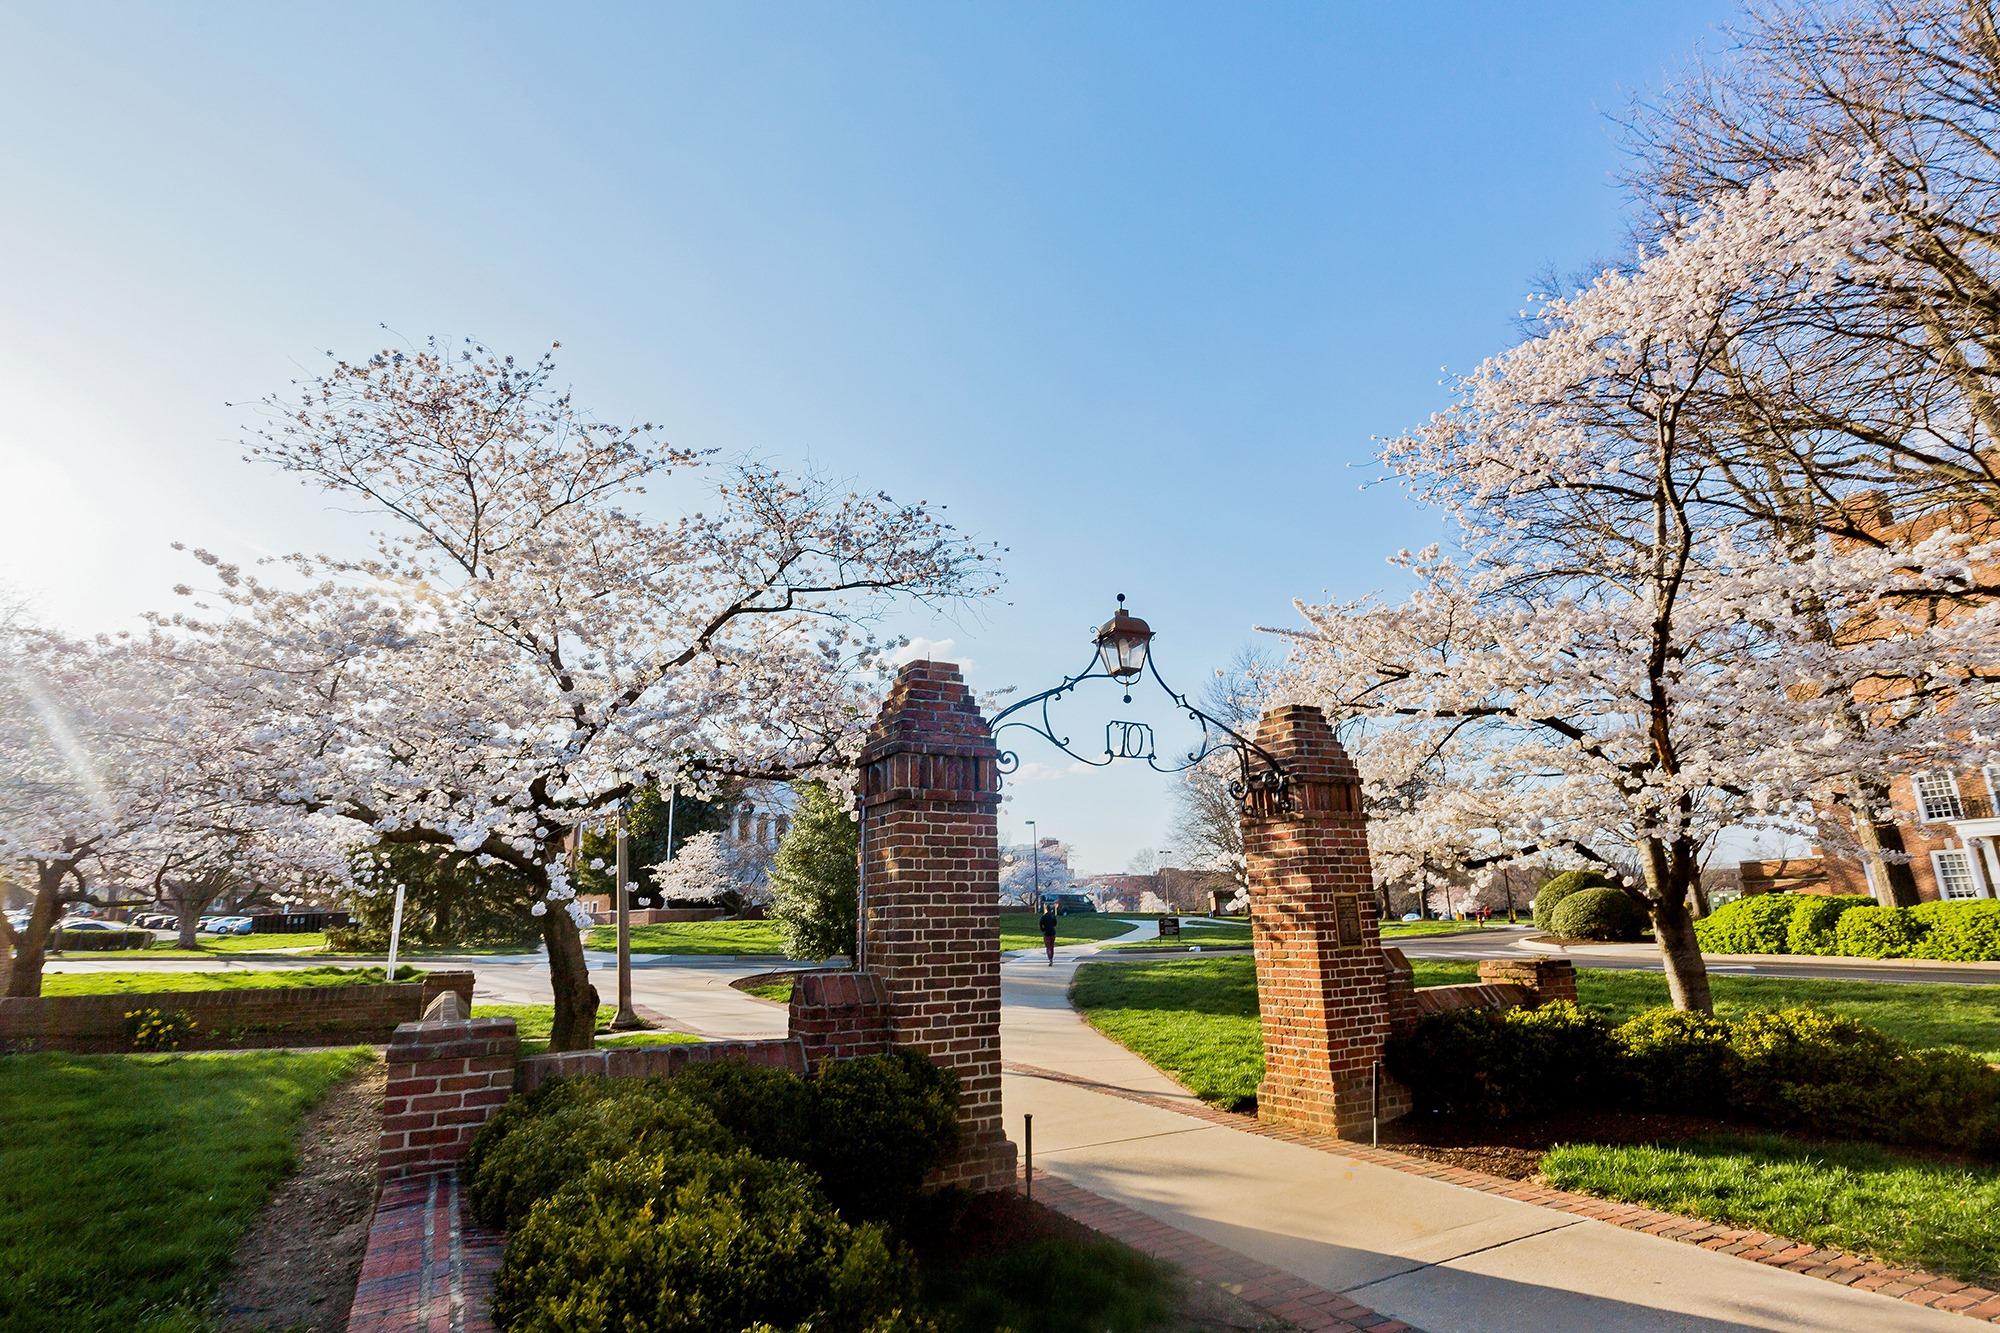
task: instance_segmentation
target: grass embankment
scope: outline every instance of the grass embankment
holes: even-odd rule
[[[695,955],[784,955],[784,946],[779,924],[775,921],[713,920],[709,921],[665,923],[630,927],[630,947],[633,953]],[[616,927],[603,926],[590,929],[585,943],[592,950],[616,949]]]
[[[1056,941],[1059,946],[1078,944],[1113,938],[1130,932],[1134,927],[1131,923],[1114,916],[1098,914],[1066,914],[1059,916]],[[1038,913],[1030,911],[1004,911],[999,914],[1000,928],[1000,948],[1003,952],[1041,949],[1042,943]]]
[[[1079,969],[1071,992],[1074,1003],[1099,1030],[1167,1071],[1205,1099],[1233,1109],[1249,1105],[1263,1071],[1253,959],[1238,957],[1087,964]],[[1860,1020],[1913,1045],[1954,1047],[2000,1062],[2000,987],[1741,977],[1711,974],[1718,1012],[1729,1017],[1749,1009],[1810,1005]],[[1618,1022],[1668,1002],[1664,976],[1654,973],[1581,968],[1578,973],[1579,1001]],[[1417,986],[1476,981],[1476,964],[1464,960],[1411,960]]]
[[[524,1054],[538,1054],[547,1050],[553,1023],[554,1006],[540,1004],[473,1004],[471,1014],[473,1018],[503,1017],[515,1019]],[[600,1045],[660,1045],[697,1043],[704,1039],[696,1035],[676,1031],[654,1030],[611,1033],[611,1023],[616,1013],[615,1006],[603,1005],[598,1011],[595,1031]]]
[[[364,1049],[156,1056],[13,1055],[0,1060],[0,1273],[0,1330],[74,1333],[200,1330],[211,1327],[206,1308],[229,1265],[241,1235],[290,1164],[301,1117],[329,1088],[372,1058]]]
[[[317,951],[325,948],[327,938],[323,932],[305,933],[274,933],[239,936],[199,936],[197,945],[191,949],[181,948],[173,937],[162,937],[148,948],[104,951],[74,950],[62,953],[65,958],[195,958],[219,955]]]
[[[1963,1280],[1992,1283],[2000,1273],[2000,1169],[1959,1167],[1918,1160],[1869,1144],[1804,1144],[1777,1135],[1721,1135],[1669,1145],[1559,1145],[1542,1157],[1540,1172],[1554,1186],[1779,1235],[1807,1243],[1872,1254],[1887,1261],[1946,1273]]]
[[[323,967],[274,970],[235,969],[215,972],[196,972],[159,970],[44,973],[42,994],[46,996],[165,992],[179,993],[216,990],[341,986],[380,983],[387,978],[382,967]],[[398,965],[398,981],[419,979],[424,974],[415,968]]]

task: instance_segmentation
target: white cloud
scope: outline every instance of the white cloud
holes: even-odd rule
[[[940,640],[920,636],[913,639],[889,656],[890,664],[898,666],[912,661],[927,660],[954,663],[959,667],[962,675],[969,675],[973,667],[972,659],[959,655],[955,640],[948,638]]]

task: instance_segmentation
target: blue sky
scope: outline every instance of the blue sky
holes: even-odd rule
[[[1532,280],[1613,254],[1623,227],[1617,113],[1718,37],[1732,5],[1683,3],[1260,5],[11,5],[0,21],[0,574],[67,625],[110,628],[163,601],[184,570],[166,544],[181,539],[234,556],[350,544],[354,520],[239,458],[237,402],[279,387],[324,348],[362,354],[383,335],[470,334],[525,355],[558,338],[578,399],[604,418],[660,421],[677,443],[767,459],[946,504],[962,527],[1010,547],[1002,596],[950,620],[897,622],[968,662],[976,686],[1037,688],[1078,667],[1119,590],[1156,626],[1163,670],[1190,691],[1265,624],[1289,624],[1293,597],[1352,596],[1386,584],[1385,553],[1431,539],[1436,523],[1385,488],[1363,492],[1374,437],[1413,425],[1441,404],[1440,367],[1465,368],[1506,343]],[[1111,870],[1167,837],[1168,781],[1139,771],[1067,772],[1061,755],[1028,742],[1004,813],[1010,841],[1026,817],[1075,845],[1081,870]],[[1080,744],[1114,714],[1167,718],[1100,693],[1069,705]]]

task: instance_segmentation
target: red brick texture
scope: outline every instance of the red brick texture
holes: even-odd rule
[[[880,978],[871,972],[808,972],[796,977],[790,1003],[788,1032],[802,1043],[807,1066],[815,1070],[827,1059],[843,1059],[882,1054],[891,1046],[888,994]]]
[[[954,666],[922,660],[903,666],[859,758],[863,905],[859,967],[879,981],[888,1042],[917,1049],[959,1074],[965,1147],[940,1179],[978,1189],[1005,1188],[1015,1180],[1015,1151],[1002,1132],[999,1077],[998,754],[988,726]],[[872,998],[849,1011],[864,1018]]]
[[[473,972],[432,972],[420,981],[366,985],[11,998],[0,998],[0,1052],[39,1050],[82,1052],[121,1052],[129,1049],[125,1013],[146,1008],[187,1013],[197,1025],[185,1045],[198,1049],[386,1043],[399,1024],[417,1020],[436,996],[453,991],[469,1006],[474,982]]]
[[[494,1333],[489,1307],[493,1278],[498,1268],[505,1237],[473,1224],[465,1214],[457,1173],[440,1173],[385,1183],[378,1201],[347,1326],[349,1333]]]
[[[1358,774],[1318,707],[1291,704],[1265,713],[1255,739],[1282,762],[1289,776],[1289,806],[1254,792],[1242,818],[1266,1069],[1258,1094],[1260,1118],[1333,1135],[1365,1134],[1377,1108],[1373,1093],[1379,1087],[1381,1119],[1392,1119],[1408,1110],[1407,1092],[1376,1069],[1392,1023],[1391,966],[1381,946]]]
[[[514,1020],[489,1018],[406,1023],[397,1028],[385,1054],[386,1078],[377,1175],[384,1181],[456,1168],[476,1131],[513,1092],[519,1043]]]
[[[531,1092],[550,1079],[587,1076],[620,1077],[668,1077],[693,1064],[730,1059],[804,1075],[807,1066],[803,1047],[794,1039],[703,1042],[644,1046],[608,1046],[586,1051],[540,1054],[520,1060],[512,1087],[519,1092]]]

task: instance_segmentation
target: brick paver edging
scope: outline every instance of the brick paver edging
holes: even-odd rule
[[[1549,1188],[1531,1181],[1514,1181],[1384,1149],[1277,1126],[1213,1107],[1194,1098],[1176,1099],[1114,1086],[1084,1077],[1008,1061],[1005,1072],[1066,1083],[1175,1112],[1218,1125],[1361,1160],[1392,1169],[1576,1215],[1922,1305],[2000,1325],[2000,1292],[1934,1273],[1895,1266],[1837,1249],[1813,1246],[1768,1233],[1725,1226],[1682,1215]]]
[[[1364,1307],[1338,1292],[1327,1290],[1285,1271],[1274,1268],[1038,1170],[1034,1173],[1033,1199],[1083,1225],[1227,1291],[1269,1316],[1317,1333],[1352,1333],[1367,1329],[1375,1333],[1416,1333],[1409,1325]]]
[[[348,1324],[348,1333],[495,1333],[488,1304],[504,1243],[503,1234],[467,1222],[457,1172],[438,1172],[386,1182],[379,1195]]]

